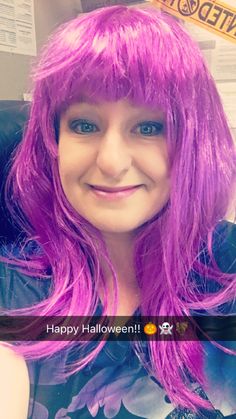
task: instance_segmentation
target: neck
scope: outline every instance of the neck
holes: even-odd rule
[[[109,256],[111,260],[118,277],[119,285],[122,286],[126,286],[130,288],[137,287],[137,282],[133,264],[133,255],[134,239],[134,235],[130,233],[111,234],[105,233],[103,235],[108,251]],[[111,277],[111,273],[108,267],[105,270],[105,276]]]
[[[117,275],[118,285],[118,303],[116,315],[121,316],[131,316],[140,303],[140,292],[135,273],[133,258],[134,236],[126,234],[117,234],[111,235],[106,234],[104,237],[108,252],[110,258]],[[102,264],[102,268],[108,289],[108,314],[111,315],[112,311],[113,300],[109,300],[113,294],[113,277],[109,267]],[[100,290],[100,296],[102,303],[104,300],[103,290]]]

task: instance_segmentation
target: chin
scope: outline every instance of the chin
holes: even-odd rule
[[[130,224],[126,223],[121,223],[117,221],[117,223],[114,223],[114,219],[113,222],[109,223],[102,223],[91,221],[90,222],[92,225],[100,231],[106,233],[111,233],[115,234],[120,233],[130,233],[134,231],[139,227],[143,224],[141,223],[133,224],[135,223]]]
[[[130,233],[136,230],[139,226],[135,227],[131,228],[133,227],[115,226],[117,227],[102,226],[104,227],[100,226],[102,227],[95,227],[103,233],[117,234],[124,233]]]

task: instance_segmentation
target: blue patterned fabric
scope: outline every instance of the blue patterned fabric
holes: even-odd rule
[[[164,390],[155,378],[146,371],[130,342],[118,341],[108,341],[94,362],[81,371],[72,376],[66,381],[57,380],[58,365],[67,362],[68,352],[44,362],[28,362],[31,384],[31,396],[29,414],[29,419],[61,419],[112,418],[127,419],[136,418],[159,419],[188,419],[213,418],[236,417],[235,366],[234,360],[234,373],[227,363],[227,356],[214,355],[211,347],[209,351],[210,361],[208,365],[212,381],[212,387],[207,395],[197,383],[193,383],[193,390],[210,400],[214,408],[212,411],[202,411],[196,414],[186,409],[176,409],[170,402]]]

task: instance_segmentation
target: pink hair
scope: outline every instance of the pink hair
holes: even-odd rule
[[[166,115],[167,143],[171,168],[171,192],[169,202],[161,212],[141,227],[135,243],[134,262],[142,297],[141,308],[142,315],[189,315],[198,310],[204,310],[208,313],[215,314],[218,306],[235,298],[236,286],[233,275],[221,273],[216,264],[210,247],[214,230],[218,222],[225,217],[231,198],[232,185],[235,180],[236,154],[232,138],[215,84],[196,45],[183,28],[175,19],[152,8],[143,9],[116,6],[100,9],[78,17],[62,26],[51,37],[43,50],[33,74],[35,84],[30,117],[23,141],[17,151],[7,184],[7,200],[14,217],[27,234],[27,243],[33,241],[39,250],[28,255],[23,243],[20,260],[12,257],[7,261],[22,272],[42,281],[50,276],[53,284],[50,296],[34,306],[11,311],[15,314],[34,315],[93,315],[98,304],[97,285],[101,280],[106,290],[106,282],[101,270],[100,261],[105,258],[113,273],[115,296],[114,314],[117,306],[117,278],[100,233],[71,207],[63,192],[58,171],[58,122],[62,111],[85,94],[93,101],[100,100],[115,101],[127,97],[133,104],[163,109]],[[206,383],[203,367],[203,350],[200,342],[166,342],[150,341],[148,345],[152,372],[164,387],[171,401],[175,404],[195,410],[200,407],[210,408],[209,403],[190,390],[190,375],[201,384]],[[66,347],[70,342],[31,342],[19,344],[16,349],[26,357],[35,359],[50,355]],[[100,341],[95,349],[79,360],[70,374],[81,369],[97,355],[105,343]],[[205,285],[206,278],[220,286],[216,292],[202,291],[190,272],[198,273]],[[199,259],[204,249],[208,249],[210,260],[208,266]],[[107,301],[102,312],[106,315]],[[134,343],[139,351],[139,343]]]

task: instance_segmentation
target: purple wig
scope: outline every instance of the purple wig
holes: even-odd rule
[[[16,153],[7,183],[7,200],[14,217],[27,234],[27,241],[35,241],[41,250],[28,255],[23,243],[21,259],[9,260],[18,270],[34,277],[38,281],[50,276],[53,284],[50,296],[39,304],[23,309],[13,310],[10,314],[39,315],[94,315],[98,302],[97,285],[101,282],[106,292],[106,282],[100,265],[102,257],[108,263],[114,276],[115,315],[117,303],[117,275],[113,268],[100,232],[74,210],[65,197],[61,184],[58,169],[58,125],[61,113],[72,103],[78,101],[85,95],[92,101],[116,101],[126,98],[133,104],[161,109],[165,112],[171,179],[171,189],[169,201],[163,210],[141,227],[135,241],[134,264],[142,296],[141,311],[142,315],[188,315],[195,310],[203,310],[211,314],[217,313],[218,306],[235,298],[236,286],[233,275],[220,273],[215,261],[211,249],[213,231],[218,222],[224,218],[232,197],[232,186],[235,181],[236,156],[233,142],[217,90],[198,47],[175,19],[153,8],[140,9],[123,6],[114,6],[100,9],[78,17],[59,28],[48,41],[33,72],[34,88],[30,117],[24,138]],[[195,410],[200,407],[209,407],[209,403],[191,391],[189,385],[191,376],[201,384],[206,384],[203,368],[203,350],[200,342],[164,342],[150,341],[148,345],[151,371],[161,383],[174,404]],[[38,358],[50,355],[66,347],[70,342],[31,342],[17,346],[17,350],[27,358]],[[217,292],[203,292],[189,274],[191,270],[219,285]],[[97,355],[105,343],[100,341],[95,349],[77,362],[70,374],[81,369]],[[204,244],[208,247],[210,262],[207,266],[199,260]],[[107,313],[107,301],[104,302],[103,315]],[[141,350],[139,344],[135,343],[137,351]]]

